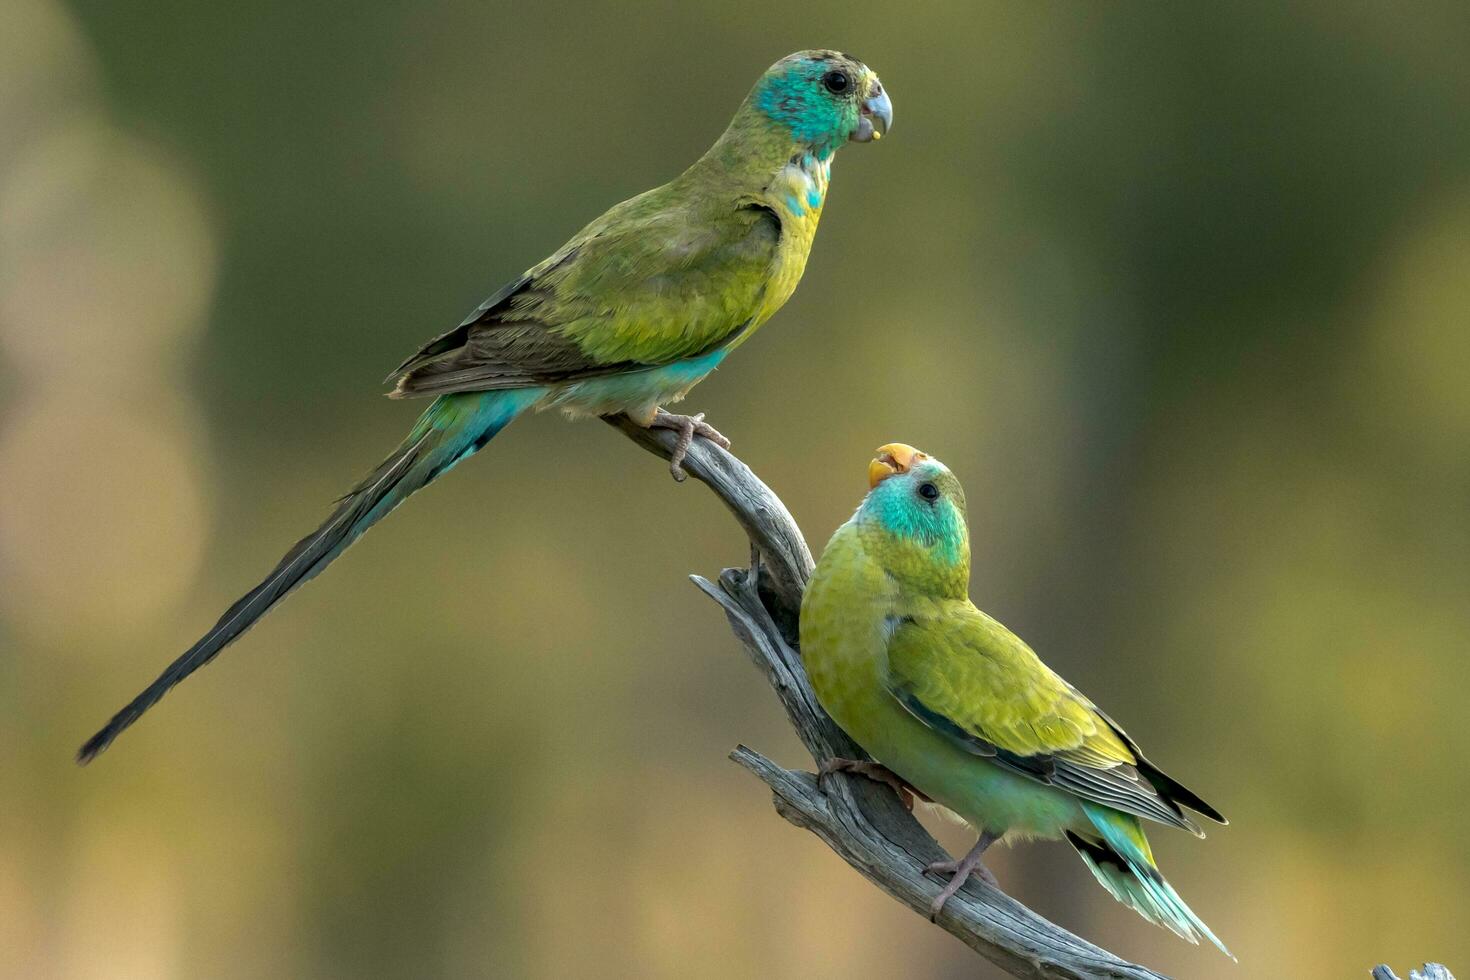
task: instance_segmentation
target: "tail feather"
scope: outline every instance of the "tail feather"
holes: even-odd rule
[[[1083,804],[1099,835],[1096,840],[1068,831],[1067,836],[1096,878],[1117,899],[1154,923],[1164,926],[1191,943],[1197,943],[1202,935],[1228,956],[1235,958],[1209,928],[1189,907],[1157,869],[1147,840],[1137,818],[1105,807]]]
[[[314,577],[402,501],[481,447],[535,401],[539,392],[522,390],[453,395],[438,399],[420,418],[404,443],[353,490],[341,499],[326,523],[291,548],[268,577],[226,610],[214,627],[200,639],[80,748],[77,758],[80,765],[89,762],[178,683],[211,660],[299,585]]]

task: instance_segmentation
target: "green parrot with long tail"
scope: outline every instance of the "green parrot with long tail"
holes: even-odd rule
[[[317,574],[402,501],[480,449],[516,417],[533,410],[556,408],[574,417],[625,414],[645,425],[674,429],[680,434],[670,468],[679,480],[683,454],[696,435],[729,445],[702,417],[670,414],[660,407],[681,399],[786,302],[801,279],[827,194],[833,156],[845,143],[879,140],[892,124],[892,104],[877,75],[852,56],[829,50],[808,50],[783,58],[761,76],[713,147],[674,180],[612,207],[550,256],[487,299],[457,327],[428,343],[392,373],[393,397],[435,396],[403,444],[340,501],[323,526],[296,544],[264,580],[227,610],[217,624],[83,746],[77,759],[89,762],[178,682],[209,661],[296,587]]]
[[[1224,824],[1221,813],[1149,762],[1123,730],[1075,688],[1047,667],[1024,642],[969,600],[970,553],[964,492],[957,478],[941,462],[904,444],[882,446],[869,468],[870,493],[828,544],[806,590],[800,616],[800,649],[814,690],[825,711],[877,762],[828,759],[822,772],[852,771],[893,785],[910,807],[916,795],[956,813],[976,830],[979,840],[962,860],[935,863],[927,871],[950,876],[930,908],[934,918],[972,873],[996,883],[981,861],[986,849],[1000,839],[1066,838],[1109,893],[1148,919],[1195,943],[1202,937],[1230,953],[1159,872],[1142,824],[1147,819],[1203,835],[1185,809]]]

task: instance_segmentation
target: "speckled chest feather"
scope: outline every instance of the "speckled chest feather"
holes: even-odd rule
[[[823,208],[831,176],[832,152],[824,155],[805,153],[796,155],[776,173],[764,193],[764,201],[778,216],[781,222],[781,237],[776,266],[765,297],[762,321],[770,316],[790,298],[802,277]]]

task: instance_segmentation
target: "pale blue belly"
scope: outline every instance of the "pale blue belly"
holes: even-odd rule
[[[1014,837],[1059,838],[1067,828],[1086,828],[1091,826],[1076,797],[1005,769],[986,758],[968,753],[914,718],[885,692],[877,692],[865,709],[846,712],[848,719],[833,717],[867,752],[935,801],[958,814],[975,829]]]
[[[657,367],[589,379],[551,388],[538,404],[537,408],[557,408],[573,415],[605,415],[626,412],[636,418],[652,414],[656,407],[679,401],[696,384],[715,369],[727,353],[724,348],[704,355]]]

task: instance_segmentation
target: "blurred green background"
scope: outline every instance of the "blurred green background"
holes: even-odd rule
[[[941,455],[966,482],[973,510],[974,595],[1235,822],[1204,841],[1156,830],[1161,865],[1242,962],[1187,946],[1110,900],[1065,845],[1024,845],[991,861],[1006,889],[1072,930],[1180,977],[1360,977],[1378,960],[1470,967],[1466,652],[1470,643],[1470,17],[1466,4],[765,3],[544,4],[5,0],[0,58],[0,969],[4,977],[971,977],[995,972],[775,816],[764,788],[724,759],[737,741],[805,766],[773,696],[685,575],[744,561],[745,542],[716,502],[601,425],[533,417],[422,496],[173,696],[89,770],[70,764],[75,746],[205,628],[401,436],[420,407],[379,398],[384,371],[612,203],[672,176],[704,150],[764,66],[797,47],[840,46],[876,68],[898,105],[892,139],[844,152],[805,282],[785,311],[692,397],[790,506],[817,548],[858,502],[872,448],[899,439]]]

